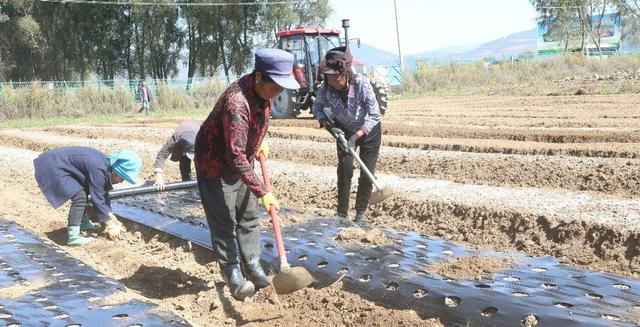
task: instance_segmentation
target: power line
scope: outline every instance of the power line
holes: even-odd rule
[[[121,5],[144,6],[219,6],[241,6],[264,5],[276,5],[296,3],[298,1],[278,1],[256,2],[169,2],[165,3],[161,2],[141,2],[117,1],[85,0],[38,0],[36,1],[49,3],[72,4],[83,4],[106,5]]]

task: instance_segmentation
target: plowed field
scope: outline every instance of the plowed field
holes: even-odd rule
[[[395,189],[396,193],[384,202],[370,208],[365,222],[373,225],[437,236],[476,248],[500,250],[518,250],[534,256],[555,256],[574,266],[639,278],[640,176],[640,98],[636,95],[604,96],[532,97],[463,97],[423,98],[393,102],[383,121],[383,143],[377,173],[380,179]],[[224,287],[218,269],[207,251],[141,226],[128,224],[129,230],[121,243],[100,239],[86,246],[66,249],[74,256],[92,265],[105,274],[120,280],[136,295],[153,299],[180,314],[195,325],[307,325],[311,326],[356,325],[374,326],[409,325],[440,325],[436,320],[425,320],[415,312],[390,309],[379,303],[372,303],[342,289],[339,283],[324,289],[309,289],[286,296],[277,296],[266,289],[244,303],[233,300]],[[42,151],[60,146],[85,145],[110,153],[121,147],[131,148],[140,154],[144,163],[142,177],[151,181],[155,156],[180,119],[157,121],[131,118],[136,121],[96,126],[53,126],[49,128],[0,131],[0,214],[61,244],[65,244],[66,208],[52,209],[41,194],[34,180],[32,160]],[[267,139],[271,147],[269,166],[275,193],[282,205],[304,213],[303,219],[333,215],[335,206],[335,183],[336,145],[308,114],[297,119],[272,121]],[[166,162],[167,180],[179,180],[177,164]]]

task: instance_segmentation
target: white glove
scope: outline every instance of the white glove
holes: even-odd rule
[[[160,172],[156,172],[155,174],[155,178],[156,180],[154,184],[155,187],[156,185],[157,190],[161,191],[165,189],[165,184],[163,176],[164,175]]]
[[[119,222],[113,213],[108,213],[111,218],[111,219],[103,223],[103,231],[109,239],[113,240],[117,240],[121,238],[121,234],[125,229],[121,222]]]

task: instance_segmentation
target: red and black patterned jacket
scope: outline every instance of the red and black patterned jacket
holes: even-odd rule
[[[271,109],[271,101],[263,101],[254,91],[254,75],[249,73],[230,85],[217,101],[212,111],[201,127],[196,137],[194,162],[199,178],[205,178],[211,180],[217,180],[221,178],[228,183],[234,183],[240,179],[247,185],[254,195],[261,197],[269,191],[254,171],[253,166],[256,151],[263,140],[267,131]]]

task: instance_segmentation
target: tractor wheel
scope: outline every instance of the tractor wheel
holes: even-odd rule
[[[278,119],[295,117],[299,114],[299,110],[295,109],[295,103],[293,100],[292,95],[290,90],[285,90],[273,99],[271,115],[274,119]]]
[[[389,101],[388,94],[388,90],[386,86],[382,83],[379,81],[375,80],[371,80],[371,84],[377,100],[381,114],[384,115],[388,107]]]

